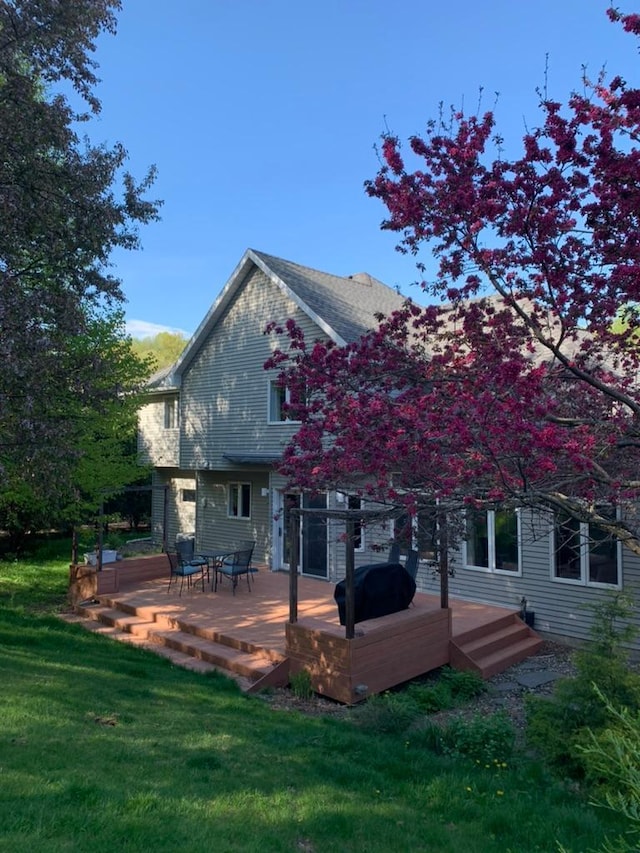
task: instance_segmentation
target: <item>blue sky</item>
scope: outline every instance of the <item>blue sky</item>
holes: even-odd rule
[[[542,85],[547,54],[549,95],[563,100],[580,82],[583,64],[594,77],[602,66],[633,81],[639,60],[636,41],[606,19],[607,0],[484,0],[395,0],[181,0],[124,0],[117,35],[100,37],[96,58],[100,66],[102,113],[87,129],[93,143],[122,141],[130,154],[129,169],[140,179],[150,163],[160,171],[153,196],[164,199],[161,221],[141,229],[142,252],[114,254],[114,272],[123,280],[128,328],[137,337],[158,327],[193,332],[248,247],[340,275],[366,271],[406,294],[417,296],[415,260],[396,253],[394,235],[379,230],[385,208],[365,195],[362,182],[375,175],[378,164],[374,145],[386,127],[403,139],[422,130],[442,102],[474,110],[483,86],[483,108],[491,107],[498,91],[497,118],[509,152],[515,152],[525,126],[534,126],[538,118],[536,88]],[[623,13],[636,10],[621,2]]]

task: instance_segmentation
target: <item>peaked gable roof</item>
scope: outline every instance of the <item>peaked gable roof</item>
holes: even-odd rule
[[[178,385],[183,371],[190,365],[211,331],[218,322],[243,285],[252,270],[257,267],[333,340],[340,345],[354,341],[376,325],[375,313],[389,314],[403,306],[404,297],[366,273],[343,277],[316,270],[264,253],[248,249],[172,369],[171,384]]]

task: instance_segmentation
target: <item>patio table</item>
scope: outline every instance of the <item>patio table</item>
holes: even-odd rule
[[[236,548],[227,548],[214,551],[210,551],[200,552],[200,555],[208,560],[210,567],[213,571],[213,578],[211,581],[211,589],[214,590],[216,579],[216,575],[218,567],[224,559],[233,555],[239,550]]]

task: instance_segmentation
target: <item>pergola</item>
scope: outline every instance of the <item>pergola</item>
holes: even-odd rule
[[[354,589],[355,559],[355,526],[358,522],[363,523],[393,518],[398,512],[397,508],[367,509],[322,509],[294,507],[290,511],[290,540],[292,544],[291,563],[289,577],[289,623],[298,622],[298,577],[300,520],[302,516],[313,516],[343,521],[346,527],[345,542],[345,637],[352,640],[355,636],[355,594]],[[439,557],[438,568],[440,575],[440,592],[441,608],[448,608],[448,553],[446,537],[446,524],[442,523],[439,527],[439,538],[438,547]]]

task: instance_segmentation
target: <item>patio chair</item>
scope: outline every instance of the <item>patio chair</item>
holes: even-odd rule
[[[393,542],[390,547],[387,563],[398,563],[400,559],[400,544],[396,542]]]
[[[193,538],[177,539],[175,543],[175,549],[182,562],[194,566],[199,565],[203,567],[207,574],[207,580],[209,580],[209,562],[205,556],[194,554],[195,543]]]
[[[414,581],[416,580],[418,565],[419,555],[418,551],[414,550],[409,550],[407,556],[405,563],[405,568]]]
[[[194,579],[199,575],[202,581],[202,589],[204,593],[204,584],[205,572],[208,572],[208,564],[199,562],[188,562],[183,560],[178,552],[169,552],[168,550],[167,555],[170,566],[170,574],[169,583],[167,591],[169,592],[174,579],[180,578],[180,586],[179,595],[181,596],[185,580],[187,581],[187,588],[190,588]]]
[[[248,548],[239,550],[223,560],[215,567],[215,590],[217,591],[218,576],[229,578],[232,582],[233,594],[235,595],[238,579],[242,575],[246,576],[248,588],[251,591],[250,577],[254,570],[251,566],[251,561],[254,545]]]

